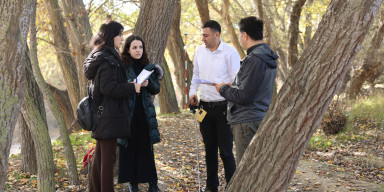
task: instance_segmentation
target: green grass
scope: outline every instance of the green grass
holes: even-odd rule
[[[384,126],[384,99],[383,95],[384,93],[380,92],[372,96],[365,98],[361,98],[357,100],[356,101],[352,106],[350,110],[350,111],[347,112],[349,119],[349,126],[353,125],[353,121],[360,120],[370,120],[376,122],[382,127]]]

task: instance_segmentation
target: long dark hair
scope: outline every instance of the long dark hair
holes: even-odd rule
[[[142,56],[139,60],[140,63],[144,65],[148,64],[149,62],[148,55],[146,49],[146,47],[144,41],[141,37],[133,35],[131,35],[126,39],[124,47],[122,53],[121,52],[122,61],[125,66],[130,66],[128,65],[132,64],[134,59],[131,56],[128,51],[129,51],[131,43],[135,40],[141,41],[142,43],[143,48],[143,52]]]
[[[114,38],[120,34],[121,34],[124,28],[121,24],[115,21],[111,20],[109,20],[101,25],[96,35],[95,34],[89,44],[91,48],[99,47],[99,48],[105,45],[107,46],[114,47]]]

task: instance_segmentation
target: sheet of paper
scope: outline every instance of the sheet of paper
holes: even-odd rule
[[[201,79],[195,79],[191,82],[197,84],[205,84],[212,85],[215,83],[207,80]]]
[[[135,83],[140,84],[141,84],[146,80],[148,79],[150,75],[154,72],[154,70],[150,71],[149,71],[145,69],[144,68],[140,74],[139,74],[137,78],[137,82]]]

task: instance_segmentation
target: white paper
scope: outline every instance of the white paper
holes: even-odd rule
[[[136,83],[138,84],[142,84],[145,80],[147,80],[150,75],[154,72],[154,70],[150,71],[149,71],[145,69],[143,69],[141,73],[138,75]]]
[[[197,84],[205,84],[212,85],[215,83],[207,80],[201,79],[194,79],[192,82],[192,83]]]

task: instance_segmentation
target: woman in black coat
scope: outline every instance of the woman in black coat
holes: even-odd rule
[[[159,94],[160,86],[156,71],[150,75],[148,79],[141,84],[141,90],[140,94],[136,94],[129,99],[129,108],[132,113],[130,117],[131,137],[128,138],[126,146],[120,146],[119,159],[119,183],[130,182],[129,186],[129,190],[134,192],[138,191],[138,183],[149,183],[149,191],[152,192],[160,191],[157,185],[157,176],[153,149],[152,145],[160,141],[160,137],[156,116],[155,108],[151,99],[151,95]],[[149,71],[156,70],[156,66],[149,63],[148,57],[145,49],[145,45],[143,39],[137,36],[132,35],[126,39],[125,45],[122,54],[122,61],[126,68],[127,78],[128,82],[135,81],[137,76],[145,69]]]
[[[84,74],[88,80],[92,80],[91,90],[91,94],[94,100],[94,107],[101,110],[101,117],[97,125],[96,130],[92,132],[92,136],[96,141],[95,156],[94,154],[89,181],[89,192],[110,192],[114,191],[113,186],[113,165],[116,159],[116,152],[117,138],[121,137],[125,138],[130,136],[129,119],[130,115],[129,110],[129,98],[140,92],[140,85],[127,82],[127,78],[125,72],[125,68],[117,51],[121,46],[124,40],[122,35],[123,27],[120,23],[113,21],[109,21],[101,25],[99,31],[93,38],[90,44],[93,48],[93,50],[86,59],[83,65]]]

